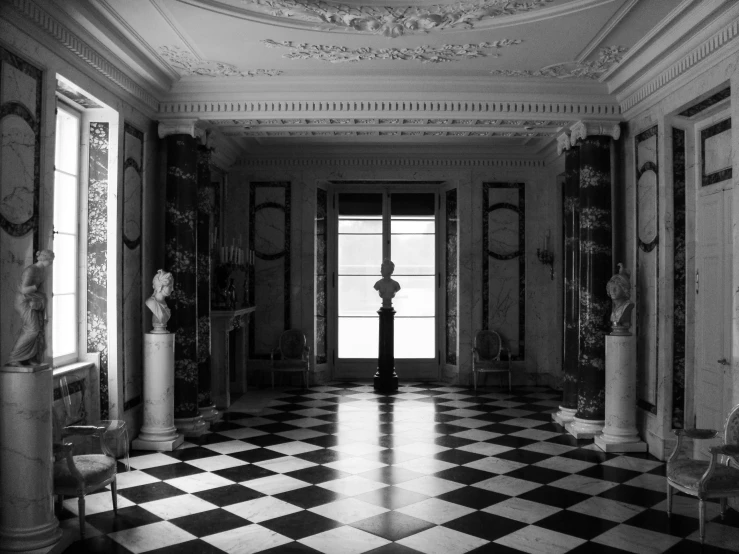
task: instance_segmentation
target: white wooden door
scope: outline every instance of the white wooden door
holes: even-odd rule
[[[726,361],[731,359],[730,323],[731,315],[730,267],[731,263],[731,190],[723,190],[722,183],[702,188],[699,192],[697,216],[696,273],[695,410],[695,427],[721,430],[728,408],[727,393],[731,390],[726,381],[730,378]],[[712,443],[708,441],[696,441],[696,456],[705,458]]]

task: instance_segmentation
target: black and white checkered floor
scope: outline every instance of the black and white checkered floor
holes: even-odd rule
[[[210,554],[221,553],[427,554],[490,553],[655,554],[700,552],[696,499],[676,495],[674,516],[666,518],[664,464],[647,455],[616,455],[603,453],[589,441],[578,442],[550,421],[562,395],[544,388],[488,389],[478,391],[440,384],[403,384],[395,395],[377,395],[369,383],[339,383],[302,390],[287,390],[258,415],[229,411],[205,436],[170,453],[131,452],[131,471],[118,474],[118,517],[113,516],[110,491],[87,496],[86,540],[73,543],[65,552]],[[739,513],[731,510],[721,522],[716,503],[709,504],[705,554],[739,552]],[[65,527],[76,527],[77,500],[67,499],[60,517]]]

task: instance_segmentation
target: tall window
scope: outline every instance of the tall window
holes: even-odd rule
[[[52,348],[54,364],[58,365],[74,361],[78,358],[78,274],[79,222],[80,142],[80,116],[73,111],[59,105],[57,109],[54,194],[54,246],[55,258],[53,266],[53,341]]]

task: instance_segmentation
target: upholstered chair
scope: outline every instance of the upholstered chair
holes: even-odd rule
[[[720,436],[718,431],[710,429],[678,429],[674,431],[677,436],[677,443],[667,462],[667,515],[671,516],[673,489],[698,498],[700,540],[702,544],[705,537],[705,502],[710,499],[720,499],[720,515],[723,519],[726,509],[728,497],[739,497],[739,404],[730,411],[725,423],[723,433],[723,444],[709,448],[710,460],[696,460],[687,455],[682,447],[682,438],[686,437],[695,440],[709,440]]]
[[[274,376],[275,372],[303,372],[305,387],[307,389],[309,385],[310,357],[310,348],[307,344],[306,338],[302,331],[295,329],[283,331],[280,337],[278,345],[271,353],[271,372],[272,388],[274,388]]]
[[[511,366],[510,353],[504,346],[500,335],[494,331],[490,330],[481,330],[476,333],[472,350],[472,365],[474,389],[477,390],[478,374],[495,373],[508,373],[508,378],[509,392],[511,389]]]

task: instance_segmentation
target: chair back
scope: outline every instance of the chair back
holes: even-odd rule
[[[300,330],[294,329],[283,331],[280,338],[279,347],[283,358],[288,359],[302,359],[303,353],[307,342],[304,334]]]
[[[727,418],[724,431],[724,444],[731,445],[739,445],[739,404],[732,409]]]
[[[496,332],[489,330],[479,330],[475,336],[475,347],[480,358],[488,360],[498,358],[502,347],[502,342],[500,337]]]

